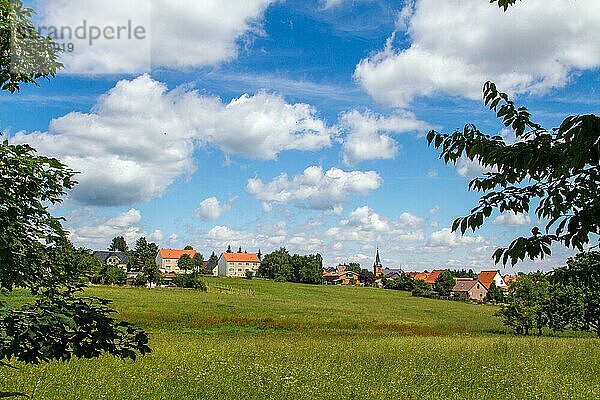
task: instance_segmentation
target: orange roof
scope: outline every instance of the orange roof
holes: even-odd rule
[[[494,277],[500,272],[497,270],[491,270],[487,271],[481,271],[477,277],[480,282],[485,286],[485,288],[489,290],[491,284],[494,280]]]
[[[260,263],[260,261],[257,254],[253,253],[223,253],[222,255],[228,263],[229,262],[255,262]]]
[[[426,283],[430,284],[434,284],[436,280],[443,271],[446,271],[444,270],[433,270],[427,277],[425,280]]]
[[[160,249],[160,254],[163,259],[178,259],[184,254],[188,254],[192,259],[197,252],[194,250],[184,250],[164,249]]]
[[[414,273],[413,278],[413,279],[417,280],[421,280],[425,281],[429,274],[428,272],[424,272],[422,273]]]

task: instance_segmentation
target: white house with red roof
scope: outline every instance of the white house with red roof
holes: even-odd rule
[[[256,275],[260,265],[260,259],[256,253],[240,253],[226,252],[221,254],[217,262],[218,276],[235,277],[245,277],[247,272],[250,271],[255,275]]]
[[[191,258],[195,257],[196,251],[192,250],[160,249],[157,255],[155,260],[158,267],[162,273],[182,273],[177,264],[179,259],[183,254],[187,254]]]
[[[487,290],[489,290],[491,283],[494,282],[496,287],[500,288],[500,289],[504,290],[508,289],[508,286],[501,275],[499,270],[485,270],[487,271],[482,271],[478,274],[477,278],[479,282],[483,284]]]

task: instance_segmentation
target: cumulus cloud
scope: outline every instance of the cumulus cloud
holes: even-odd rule
[[[277,0],[246,0],[242,2],[235,0],[179,0],[175,2],[166,0],[105,0],[101,1],[89,0],[70,1],[66,0],[39,1],[38,13],[41,17],[40,26],[70,27],[74,29],[86,22],[87,27],[93,26],[98,28],[126,26],[131,22],[133,28],[143,29],[143,35],[130,36],[128,31],[122,31],[122,38],[115,37],[117,32],[109,33],[112,38],[101,37],[89,44],[90,35],[82,39],[65,37],[61,42],[74,44],[74,51],[63,53],[67,73],[80,74],[107,74],[148,72],[152,67],[185,68],[214,65],[234,59],[237,55],[239,42],[243,39],[262,34],[261,21],[266,8]]]
[[[481,99],[481,87],[486,80],[493,80],[502,90],[514,93],[542,93],[552,88],[565,86],[573,72],[600,67],[600,2],[593,0],[566,1],[530,0],[505,13],[497,7],[490,6],[488,2],[472,0],[417,0],[412,10],[404,8],[399,27],[408,26],[407,33],[411,45],[404,49],[395,49],[395,34],[391,36],[383,50],[361,61],[356,67],[355,78],[376,101],[404,108],[417,96],[431,96],[439,94],[457,95],[473,99]]]
[[[261,179],[255,178],[248,180],[246,188],[247,192],[259,200],[264,201],[292,204],[297,206],[321,210],[334,210],[347,200],[351,195],[365,195],[381,186],[382,178],[374,171],[363,172],[359,171],[353,171],[347,172],[337,168],[332,168],[326,172],[320,167],[312,166],[305,169],[303,173],[294,177],[290,180],[287,174],[283,173],[270,182],[265,184]]]
[[[123,236],[130,247],[132,247],[137,239],[144,236],[150,241],[161,242],[164,238],[164,234],[159,230],[149,233],[145,232],[141,226],[142,215],[139,210],[133,208],[114,217],[88,217],[84,218],[84,222],[79,223],[77,216],[67,219],[66,227],[70,233],[69,237],[72,242],[79,246],[83,246],[95,249],[104,249],[108,247],[115,236]]]
[[[429,126],[424,122],[417,119],[412,113],[404,112],[398,112],[388,117],[376,114],[370,111],[363,113],[353,110],[340,115],[339,125],[348,133],[343,140],[343,160],[346,165],[354,165],[364,160],[385,159],[391,159],[396,156],[399,146],[388,134],[418,131],[425,132]]]
[[[407,212],[402,213],[397,220],[392,220],[377,213],[368,206],[363,206],[355,209],[349,214],[347,219],[342,219],[338,226],[330,228],[325,231],[325,235],[335,240],[348,241],[360,243],[364,244],[378,242],[382,243],[390,240],[401,241],[415,241],[424,240],[424,234],[422,228],[424,219]]]
[[[496,217],[492,223],[495,225],[520,226],[531,225],[531,219],[529,215],[520,213],[519,214],[512,212],[506,212]]]
[[[427,247],[432,248],[438,248],[447,249],[461,246],[465,246],[483,243],[485,243],[485,238],[478,236],[462,236],[456,232],[452,232],[450,228],[444,228],[444,229],[431,233],[431,234],[427,243]]]
[[[222,214],[231,210],[231,205],[234,199],[231,199],[224,203],[222,203],[215,197],[211,197],[202,201],[199,205],[195,212],[197,216],[204,220],[208,220],[213,221],[219,218]]]
[[[111,206],[129,204],[159,197],[174,180],[195,170],[192,154],[195,146],[212,145],[228,154],[235,153],[253,159],[274,159],[279,152],[287,150],[313,151],[329,146],[336,131],[326,126],[311,106],[304,104],[288,104],[281,96],[260,92],[252,96],[244,95],[226,104],[216,97],[202,96],[196,91],[181,87],[169,91],[166,86],[147,75],[143,75],[133,80],[123,80],[107,93],[100,97],[90,113],[73,112],[52,121],[47,132],[17,133],[12,140],[16,143],[29,143],[42,154],[58,157],[70,167],[83,173],[77,177],[79,184],[72,193],[73,198],[85,204]]]

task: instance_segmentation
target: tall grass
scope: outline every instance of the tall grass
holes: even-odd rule
[[[150,330],[153,353],[134,362],[109,358],[30,366],[19,365],[19,370],[0,369],[0,391],[22,390],[38,399],[406,399],[600,399],[600,340],[589,337],[515,337],[504,330],[493,315],[494,307],[416,298],[405,293],[363,288],[321,287],[276,283],[268,281],[209,278],[209,293],[185,290],[159,290],[99,287],[90,289],[90,294],[111,298],[121,317]]]

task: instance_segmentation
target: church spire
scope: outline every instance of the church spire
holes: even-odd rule
[[[376,278],[379,278],[382,274],[383,265],[382,265],[379,252],[379,248],[377,247],[376,255],[374,264],[373,265],[373,272]]]

